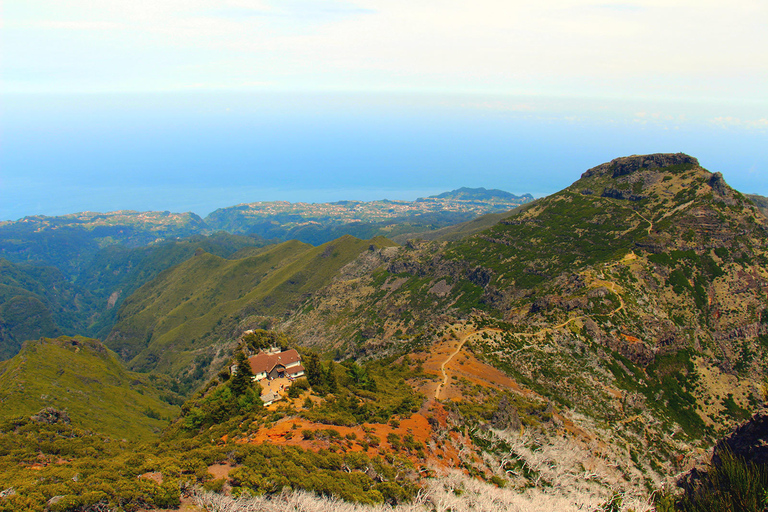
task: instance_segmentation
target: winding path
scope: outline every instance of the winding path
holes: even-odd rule
[[[447,364],[460,352],[468,338],[473,334],[480,331],[472,331],[466,334],[461,338],[458,346],[454,352],[450,354],[446,360],[441,364],[441,371],[443,375],[443,380],[438,386],[435,393],[435,399],[439,401],[439,396],[441,391],[448,381],[448,375],[445,369],[446,364]]]
[[[434,396],[435,400],[439,400],[441,391],[448,383],[449,378],[446,370],[446,366],[462,349],[468,339],[477,333],[489,331],[499,331],[499,329],[492,329],[486,328],[471,331],[464,333],[459,339],[459,343],[455,350],[441,363],[440,368],[443,375],[443,379],[436,389]],[[545,327],[533,333],[528,332],[508,333],[512,335],[523,336],[538,336],[564,327],[571,322],[579,319],[588,317],[588,315],[580,315],[569,319],[562,323],[551,327]],[[621,296],[616,290],[616,284],[613,282],[608,282],[610,288],[618,297],[620,304],[616,309],[606,314],[608,316],[613,316],[624,308],[625,304]],[[530,348],[530,344],[529,346],[522,348]]]

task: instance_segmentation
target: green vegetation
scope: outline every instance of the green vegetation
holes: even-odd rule
[[[417,489],[408,477],[408,472],[397,471],[392,464],[379,457],[372,459],[363,454],[353,453],[341,455],[323,450],[316,452],[306,451],[296,447],[260,446],[243,446],[233,459],[243,465],[229,474],[233,481],[233,495],[251,493],[256,495],[281,493],[285,488],[310,490],[322,496],[334,496],[349,501],[363,503],[388,502],[394,504],[412,499]],[[398,459],[399,464],[409,467],[409,462]],[[369,474],[376,474],[381,481],[374,480]]]
[[[30,415],[45,407],[66,409],[75,425],[119,438],[145,440],[157,435],[178,413],[179,397],[168,390],[171,380],[161,375],[143,375],[125,370],[115,354],[109,351],[97,340],[80,337],[61,337],[26,342],[20,353],[10,360],[0,363],[0,419]]]
[[[192,354],[225,340],[231,340],[239,319],[255,315],[280,315],[296,306],[301,299],[328,283],[343,266],[371,247],[385,247],[393,243],[383,239],[364,241],[347,236],[319,247],[314,247],[294,241],[281,244],[262,250],[256,255],[234,260],[227,260],[205,253],[200,253],[182,264],[161,274],[158,278],[144,286],[124,303],[107,344],[128,360],[131,368],[143,371],[155,370],[176,375],[186,369],[185,362],[192,358]]]
[[[115,321],[119,307],[130,294],[165,270],[193,256],[196,251],[204,250],[222,257],[227,257],[243,248],[263,245],[267,242],[256,238],[219,233],[209,236],[198,235],[186,239],[162,242],[143,247],[135,247],[110,243],[103,247],[98,243],[90,254],[85,248],[77,257],[81,259],[71,268],[51,246],[42,245],[52,253],[38,254],[33,250],[22,253],[35,263],[14,263],[0,258],[0,323],[6,328],[0,329],[0,359],[7,359],[17,353],[23,341],[66,334],[73,335],[78,334],[105,338]],[[61,244],[77,246],[72,240],[61,240]],[[46,262],[59,265],[66,273],[53,266],[46,266]],[[15,254],[6,252],[11,258]]]
[[[326,451],[316,453],[298,448],[228,443],[212,445],[207,432],[195,437],[165,437],[161,443],[141,445],[116,441],[61,422],[41,423],[28,419],[16,418],[0,423],[0,479],[5,497],[0,498],[0,511],[67,511],[111,509],[129,512],[154,508],[174,508],[179,505],[181,492],[193,486],[202,486],[210,490],[220,489],[223,481],[215,479],[206,469],[212,464],[228,462],[238,467],[230,473],[234,494],[276,494],[286,488],[310,490],[322,495],[366,503],[385,502],[396,503],[412,499],[415,489],[407,460],[374,458],[355,453],[340,455]]]
[[[659,493],[656,497],[656,511],[661,512],[701,512],[722,511],[745,512],[764,512],[768,506],[768,468],[764,465],[757,465],[734,455],[726,449],[721,454],[719,463],[707,470],[679,500],[669,494]]]
[[[309,410],[299,411],[300,415],[312,421],[340,425],[355,425],[363,423],[385,423],[392,417],[399,416],[406,417],[417,411],[421,405],[423,398],[415,393],[405,380],[413,377],[414,373],[409,366],[392,364],[393,357],[360,365],[350,360],[338,365],[331,361],[325,364],[317,362],[317,357],[310,353],[305,356],[304,361],[308,381],[314,393],[325,398],[321,403]]]
[[[73,511],[101,505],[132,512],[146,507],[178,507],[180,495],[180,483],[188,480],[195,481],[195,472],[191,466],[195,461],[194,453],[180,461],[170,450],[163,458],[147,449],[135,449],[135,444],[120,442],[59,422],[51,424],[41,423],[26,419],[17,418],[0,423],[0,477],[6,496],[0,500],[0,512],[29,511]],[[152,471],[162,471],[163,479],[161,484],[149,479],[138,479],[139,475]],[[51,506],[46,505],[53,499]]]
[[[92,292],[68,282],[64,275],[54,267],[29,264],[25,263],[15,264],[0,258],[0,334],[0,360],[9,358],[16,354],[24,341],[45,336],[53,337],[66,333],[86,332],[88,328],[87,318],[79,314],[78,308],[85,310],[94,310],[98,304],[98,300]]]
[[[452,247],[447,253],[448,258],[461,261],[470,266],[481,265],[491,270],[494,276],[491,283],[505,286],[512,285],[529,288],[541,284],[570,269],[593,264],[620,256],[633,246],[633,242],[646,234],[644,222],[638,222],[632,211],[623,206],[602,198],[597,198],[569,192],[562,192],[536,202],[536,217],[532,216],[533,208],[529,208],[503,221],[482,233]]]

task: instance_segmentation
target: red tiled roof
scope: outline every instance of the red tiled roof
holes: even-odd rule
[[[294,348],[286,351],[274,354],[269,354],[262,352],[250,357],[248,360],[253,374],[256,375],[263,372],[269,372],[278,364],[285,366],[300,361],[300,357],[298,353]]]
[[[299,365],[289,368],[285,369],[289,376],[290,375],[294,375],[298,373],[306,371],[305,370],[303,366],[304,365],[299,364]]]

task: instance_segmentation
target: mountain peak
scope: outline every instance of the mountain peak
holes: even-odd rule
[[[647,155],[635,155],[613,159],[609,162],[601,164],[588,170],[582,174],[582,178],[607,175],[610,174],[614,178],[621,176],[630,174],[642,169],[650,170],[678,165],[692,165],[698,167],[699,163],[697,159],[683,153],[658,153]]]

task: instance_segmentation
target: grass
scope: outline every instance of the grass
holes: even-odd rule
[[[166,272],[140,290],[124,303],[108,345],[129,360],[130,368],[145,371],[155,368],[166,373],[177,374],[185,369],[184,352],[203,350],[231,334],[232,318],[253,315],[280,315],[297,306],[307,296],[329,282],[341,268],[373,245],[381,247],[392,244],[384,239],[366,241],[347,236],[316,248],[293,240],[261,251],[256,255],[236,260],[227,260],[208,254],[201,254]]]
[[[764,512],[768,506],[768,467],[749,462],[726,449],[720,455],[720,461],[708,470],[678,499],[666,493],[661,493],[657,496],[656,511],[661,512],[709,512],[713,511],[732,512]]]
[[[26,342],[21,352],[10,360],[0,364],[0,419],[32,415],[47,406],[65,410],[78,426],[107,434],[117,438],[144,440],[154,437],[178,414],[180,408],[167,402],[175,401],[174,394],[167,391],[170,379],[156,375],[143,375],[125,370],[115,355],[97,341],[78,336]]]

